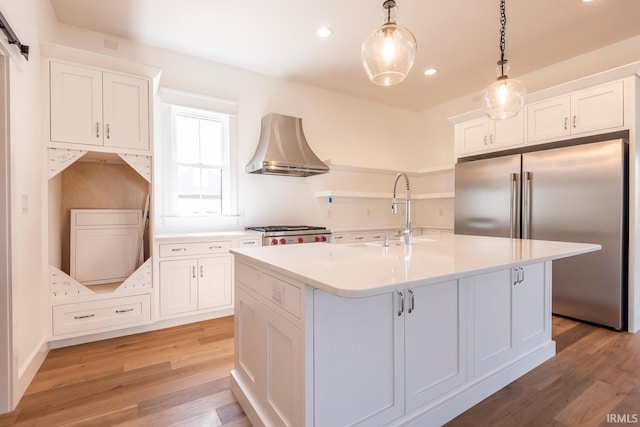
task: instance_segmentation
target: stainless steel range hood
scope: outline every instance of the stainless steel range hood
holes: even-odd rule
[[[262,118],[260,138],[254,156],[245,169],[248,173],[295,176],[305,177],[329,172],[329,167],[314,154],[307,142],[303,132],[301,118],[271,113]]]

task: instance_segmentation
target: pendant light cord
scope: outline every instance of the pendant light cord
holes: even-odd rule
[[[506,63],[504,55],[505,47],[505,39],[506,17],[506,11],[505,0],[500,0],[500,22],[501,26],[500,33],[500,50],[501,54],[499,64],[501,68],[501,75],[504,76],[504,64]]]

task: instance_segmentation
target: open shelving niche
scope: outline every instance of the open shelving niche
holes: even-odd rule
[[[326,189],[314,192],[316,198],[326,198],[330,200],[334,198],[373,199],[387,199],[391,197],[389,192],[357,191],[334,189]],[[331,171],[335,171],[357,173],[366,173],[392,175],[396,174],[400,171],[389,169],[364,167],[334,164],[329,159],[324,162],[329,166]],[[405,171],[410,178],[415,177],[424,177],[435,174],[453,172],[455,167],[454,164],[441,165],[413,170]],[[411,193],[411,200],[422,200],[449,199],[454,197],[454,192],[439,192]]]
[[[57,259],[58,266],[49,265],[49,275],[50,295],[52,303],[58,304],[64,301],[75,301],[79,297],[83,300],[91,300],[104,298],[114,294],[122,295],[130,292],[138,293],[142,290],[148,291],[152,290],[152,258],[149,251],[148,256],[127,279],[121,282],[87,286],[79,282],[63,271],[61,257],[62,248],[58,254],[52,257]],[[60,174],[70,166],[80,160],[105,164],[126,164],[151,186],[151,156],[132,154],[91,152],[83,150],[66,149],[47,147],[47,162],[48,178],[50,185],[57,179],[61,179]],[[58,239],[54,239],[54,244],[59,243],[62,238],[59,227],[54,227],[58,234]],[[60,222],[60,218],[50,218],[50,222],[55,221]],[[61,187],[60,192],[64,191]]]

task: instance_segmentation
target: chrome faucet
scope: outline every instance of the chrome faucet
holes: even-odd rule
[[[393,189],[392,210],[393,215],[397,213],[397,208],[396,191],[398,180],[402,177],[404,178],[406,186],[405,200],[404,202],[406,206],[405,212],[406,216],[404,223],[399,230],[397,236],[403,236],[405,244],[410,245],[412,244],[412,236],[410,208],[410,190],[409,179],[405,172],[401,172],[396,175]]]

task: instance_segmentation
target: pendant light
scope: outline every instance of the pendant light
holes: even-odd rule
[[[506,23],[505,0],[500,0],[501,25],[500,36],[500,59],[497,63],[497,67],[496,71],[498,76],[497,81],[485,88],[483,92],[483,107],[486,114],[491,118],[495,120],[499,120],[509,118],[515,116],[519,111],[523,105],[526,94],[526,90],[523,84],[519,81],[508,77],[509,65],[508,60],[504,59],[505,43],[505,31]]]
[[[414,35],[407,29],[396,24],[397,7],[395,0],[386,0],[382,3],[385,14],[385,23],[369,35],[362,45],[361,54],[363,66],[371,82],[377,85],[388,86],[400,83],[410,71],[417,53],[417,44]]]

